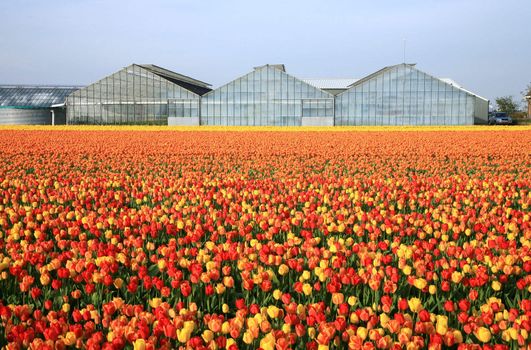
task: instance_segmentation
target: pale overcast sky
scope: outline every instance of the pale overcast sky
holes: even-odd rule
[[[0,0],[0,84],[89,84],[131,63],[152,63],[210,83],[216,87],[248,72],[255,66],[267,63],[285,63],[289,73],[302,78],[347,77],[360,78],[386,66],[403,62],[403,39],[406,38],[406,62],[416,62],[418,68],[438,77],[450,77],[468,89],[492,100],[498,96],[512,95],[520,101],[520,93],[531,80],[531,5],[529,0],[402,0],[360,1],[338,0],[270,1],[228,0],[223,1],[137,0]]]

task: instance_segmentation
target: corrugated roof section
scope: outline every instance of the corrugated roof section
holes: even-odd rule
[[[14,107],[37,108],[48,108],[54,105],[64,103],[68,95],[81,88],[80,86],[41,86],[37,85],[31,86],[5,85],[0,85],[0,107]]]
[[[355,83],[359,79],[351,78],[321,78],[317,79],[310,78],[306,79],[301,79],[305,82],[311,85],[321,89],[348,89],[349,86]]]

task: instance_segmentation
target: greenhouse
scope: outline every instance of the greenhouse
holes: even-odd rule
[[[204,95],[201,100],[201,125],[238,125],[263,126],[333,125],[334,109],[334,96],[286,73],[284,65],[265,65],[256,68],[251,72]]]
[[[437,78],[417,69],[414,64],[403,63],[384,68],[361,79],[353,78],[324,78],[300,79],[287,73],[284,64],[268,64],[256,67],[251,72],[213,90],[208,83],[150,64],[132,64],[86,87],[21,86],[0,86],[0,124],[74,124],[147,125],[294,126],[416,125],[460,125],[487,124],[489,101],[464,88],[451,79]]]
[[[36,125],[65,124],[65,116],[64,103],[67,96],[81,87],[74,86],[67,86],[23,85],[0,85],[0,124],[20,125],[29,124]]]
[[[72,94],[67,99],[67,124],[146,124],[167,125],[170,118],[181,118],[187,121],[182,124],[199,122],[200,113],[200,96],[211,90],[208,84],[154,65],[143,65],[133,64],[115,73]]]
[[[356,82],[346,91],[337,95],[335,101],[335,125],[461,125],[482,124],[487,123],[488,105],[488,100],[467,91],[451,80],[435,78],[417,69],[411,64],[400,64],[394,66],[386,67]]]

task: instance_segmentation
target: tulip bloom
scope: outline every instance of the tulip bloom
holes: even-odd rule
[[[409,308],[411,311],[416,313],[422,310],[422,302],[417,298],[412,298],[407,301],[408,303]]]
[[[152,127],[102,127],[56,126],[53,130],[0,128],[0,327],[5,348],[170,349],[235,349],[244,346],[278,350],[302,347],[309,349],[437,349],[441,348],[484,349],[525,348],[529,342],[531,311],[530,290],[530,208],[529,127],[490,130],[479,127],[370,129],[290,130],[272,128],[217,130]]]
[[[474,333],[478,340],[484,343],[486,343],[490,341],[491,337],[491,333],[487,328],[483,327],[478,327]]]

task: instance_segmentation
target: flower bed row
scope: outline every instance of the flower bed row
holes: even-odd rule
[[[455,347],[461,349],[513,349],[529,347],[531,327],[531,229],[529,221],[531,159],[527,151],[531,136],[525,131],[355,132],[255,132],[29,131],[18,130],[0,132],[0,343],[10,349],[33,348],[145,349],[202,348],[323,349],[411,349]]]

